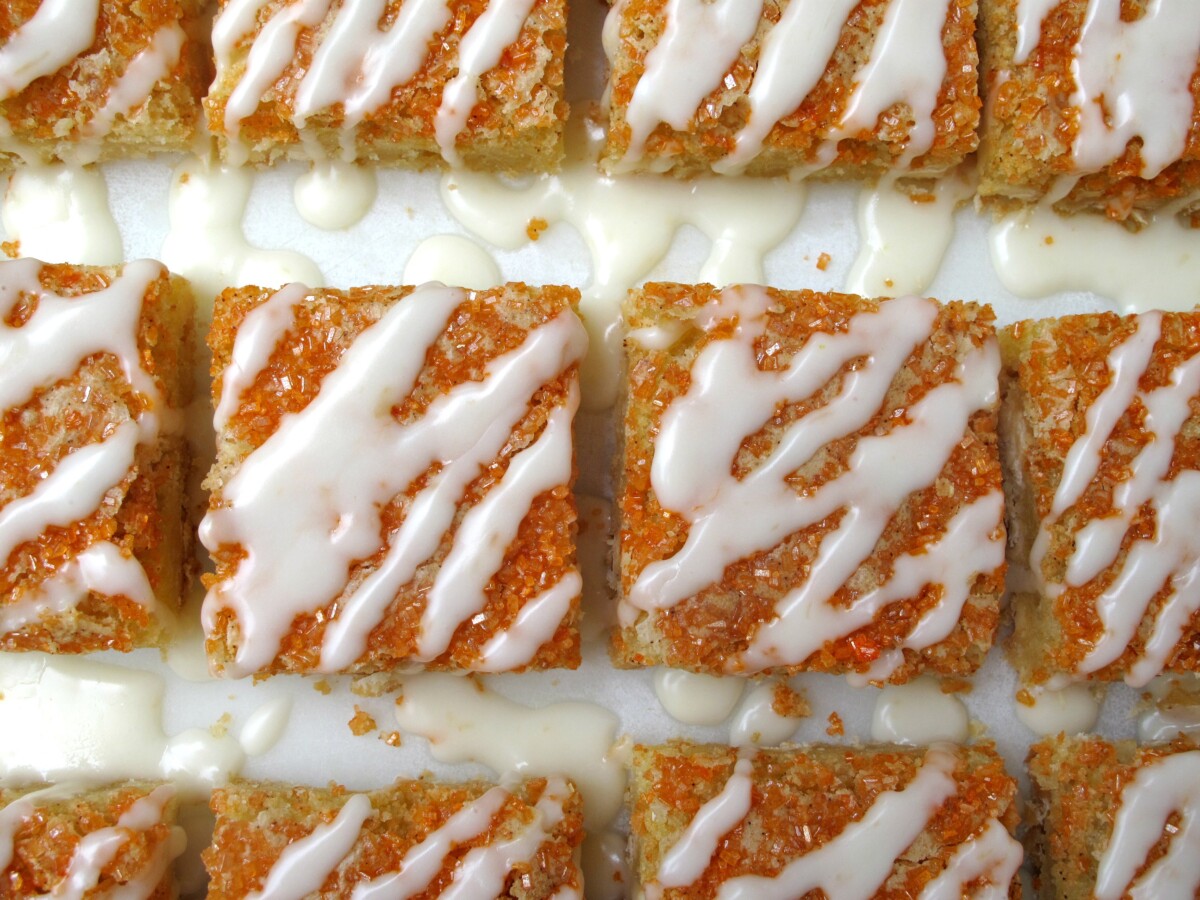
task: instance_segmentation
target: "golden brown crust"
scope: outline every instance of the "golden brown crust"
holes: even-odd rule
[[[64,796],[29,796],[30,809],[13,833],[12,860],[0,873],[0,898],[31,898],[51,895],[67,876],[71,858],[85,836],[117,825],[121,815],[138,801],[149,796],[156,786],[147,782],[131,783]],[[148,829],[122,828],[118,832],[125,837],[111,860],[102,866],[96,885],[85,893],[85,897],[104,897],[164,864],[164,873],[147,896],[148,900],[169,900],[177,895],[169,862],[181,851],[181,834],[174,829],[178,803],[174,798],[166,803],[161,821]],[[0,810],[34,792],[45,789],[44,785],[13,790],[0,789]]]
[[[729,565],[719,582],[667,609],[640,614],[635,624],[613,630],[613,659],[618,666],[663,665],[711,673],[728,673],[784,595],[804,582],[822,537],[837,527],[837,516],[792,534],[775,547]],[[688,327],[668,350],[649,350],[629,340],[622,452],[617,464],[618,521],[615,565],[625,597],[644,568],[677,552],[688,536],[688,522],[660,505],[649,477],[661,418],[668,405],[687,391],[695,358],[714,336]],[[831,605],[843,604],[889,579],[895,558],[935,538],[957,512],[984,495],[1001,490],[994,409],[978,411],[934,484],[907,497],[885,535],[851,580],[834,594]],[[895,427],[899,414],[936,385],[952,379],[955,361],[992,338],[991,309],[953,302],[941,307],[930,338],[915,350],[893,381],[882,407],[866,426],[826,447],[810,466],[787,479],[797,491],[810,490],[845,473],[858,438]],[[759,369],[781,369],[813,334],[843,332],[854,313],[878,309],[878,302],[846,295],[766,290],[775,303],[756,349]],[[965,676],[979,667],[990,646],[998,621],[1004,573],[1002,568],[977,577],[960,619],[946,639],[918,652],[909,649],[889,680],[904,681],[923,671]],[[940,588],[927,584],[918,595],[889,606],[871,624],[832,642],[786,671],[866,672],[883,652],[896,647],[941,596]],[[624,312],[630,329],[686,320],[689,312],[714,300],[719,290],[707,285],[651,284],[631,293]],[[827,402],[839,389],[845,370],[812,397],[781,409],[771,422],[744,441],[737,465],[739,477],[749,472],[777,446],[787,426]]]
[[[213,900],[241,898],[260,888],[286,846],[309,835],[319,824],[332,822],[351,795],[338,785],[324,789],[247,782],[214,791],[211,804],[217,819],[212,845],[202,855],[211,877],[208,896]],[[493,788],[485,783],[440,784],[422,780],[397,782],[390,788],[368,793],[373,810],[349,853],[343,858],[317,893],[323,897],[349,897],[355,885],[397,871],[406,853],[455,814]],[[518,862],[508,876],[501,896],[533,900],[550,897],[562,888],[583,888],[575,858],[583,839],[582,800],[572,786],[562,803],[564,816],[546,835],[532,860]],[[531,779],[513,787],[488,828],[478,836],[452,845],[428,888],[417,896],[434,897],[447,888],[459,862],[474,849],[513,838],[528,827],[536,827],[534,806],[548,790],[546,779]]]
[[[223,505],[222,489],[248,455],[275,432],[284,414],[298,412],[308,405],[356,337],[415,290],[410,287],[366,287],[346,291],[314,290],[296,307],[295,324],[283,335],[219,436],[217,458],[204,486],[212,492],[211,509]],[[576,305],[579,293],[571,288],[512,286],[467,293],[429,354],[412,393],[392,410],[397,422],[417,421],[433,401],[460,383],[482,380],[487,362],[518,347],[531,331]],[[468,669],[479,661],[482,648],[490,637],[509,626],[527,603],[575,567],[576,510],[570,484],[562,484],[536,497],[498,571],[487,585],[485,609],[457,629],[446,652],[422,666],[431,669]],[[563,404],[579,375],[574,364],[539,391],[499,457],[468,486],[454,519],[434,554],[399,591],[382,622],[371,631],[364,654],[347,670],[359,674],[383,671],[414,661],[425,598],[468,510],[481,500],[503,475],[513,457],[536,440],[554,407]],[[353,564],[344,591],[319,611],[296,617],[269,672],[315,671],[330,613],[377,568],[389,549],[386,543],[374,555]],[[227,289],[217,300],[209,343],[213,351],[214,402],[219,404],[222,380],[238,329],[247,314],[274,293],[260,288]],[[551,640],[542,645],[527,667],[533,669],[577,667],[580,660],[577,597]],[[234,612],[222,609],[206,642],[211,662],[220,671],[234,658],[240,638]],[[429,472],[384,506],[382,518],[389,540],[401,526],[413,497]],[[234,577],[244,550],[224,545],[213,554],[217,568],[209,586]]]
[[[56,72],[37,79],[24,89],[0,100],[0,114],[13,132],[0,151],[0,168],[9,165],[20,156],[35,156],[44,160],[89,161],[96,157],[108,159],[190,149],[200,117],[200,98],[211,77],[203,12],[208,0],[100,0],[94,39],[90,47]],[[148,97],[129,113],[117,116],[108,130],[89,126],[106,104],[117,81],[160,31],[180,27],[184,38],[178,58],[164,77],[156,81]],[[0,46],[37,13],[44,0],[13,0],[0,6]]]
[[[181,516],[188,456],[183,437],[169,428],[170,414],[163,416],[158,440],[138,447],[134,465],[122,481],[107,492],[100,506],[78,522],[50,526],[40,537],[18,545],[0,566],[0,605],[19,603],[95,542],[109,541],[140,563],[159,603],[169,610],[178,609],[190,553],[190,533]],[[140,416],[147,401],[125,378],[119,360],[107,353],[81,360],[71,377],[38,388],[26,403],[2,412],[4,425],[0,433],[0,509],[27,495],[72,452],[105,439],[118,426]],[[92,593],[77,606],[0,635],[0,649],[75,653],[159,645],[165,638],[164,623],[134,599]],[[142,368],[152,376],[167,405],[179,410],[190,396],[193,319],[190,287],[163,271],[147,288],[136,328]],[[64,297],[83,296],[110,286],[121,274],[121,269],[47,265],[40,269],[41,288]],[[18,326],[36,311],[35,299],[20,301],[7,323]]]
[[[925,750],[887,746],[858,748],[817,745],[798,748],[758,749],[753,758],[751,808],[746,817],[721,837],[707,867],[690,887],[666,889],[662,895],[670,900],[698,900],[716,897],[723,881],[747,875],[774,877],[790,863],[838,836],[851,822],[860,821],[882,792],[904,790],[921,766]],[[674,846],[702,805],[718,795],[733,772],[739,754],[735,748],[677,741],[659,747],[638,746],[634,749],[631,821],[634,873],[643,886],[655,879],[665,854]],[[991,743],[957,748],[956,791],[935,811],[919,837],[903,853],[875,897],[916,897],[942,870],[957,847],[986,828],[993,817],[1014,833],[1019,817],[1016,785]],[[1014,884],[1011,896],[1019,896],[1019,886]]]
[[[1040,41],[1026,61],[1016,64],[1018,0],[980,0],[981,83],[986,102],[979,152],[980,196],[1004,205],[1004,201],[1032,202],[1045,197],[1062,178],[1080,179],[1054,206],[1061,212],[1096,211],[1118,221],[1138,222],[1146,212],[1200,190],[1200,55],[1189,86],[1195,103],[1183,155],[1152,179],[1144,178],[1140,139],[1131,140],[1121,156],[1096,173],[1080,173],[1075,166],[1071,148],[1078,133],[1078,112],[1070,100],[1077,87],[1072,71],[1072,51],[1082,31],[1088,0],[1059,0],[1043,20]],[[1127,22],[1147,9],[1144,0],[1128,0],[1120,5]]]
[[[516,42],[505,50],[499,65],[482,76],[467,125],[455,143],[463,163],[469,168],[517,174],[557,170],[563,155],[563,128],[568,110],[563,95],[563,74],[566,45],[566,0],[536,0]],[[228,67],[220,67],[204,105],[208,124],[223,157],[230,157],[234,133],[247,146],[250,161],[268,163],[287,158],[309,159],[316,147],[333,159],[343,156],[341,133],[344,114],[341,102],[308,118],[305,131],[311,139],[306,145],[294,123],[296,90],[340,8],[337,4],[318,26],[300,28],[294,56],[281,77],[274,82],[256,109],[240,124],[226,122],[226,104],[244,72],[254,34],[237,42]],[[429,45],[429,55],[410,81],[393,89],[390,101],[364,117],[355,130],[354,154],[358,159],[422,169],[446,165],[435,137],[434,122],[447,83],[458,73],[458,47],[465,33],[487,7],[487,0],[450,0],[451,20]],[[260,28],[271,15],[294,0],[270,0],[257,20]],[[388,0],[383,20],[394,20],[402,0]]]
[[[748,175],[777,176],[814,166],[823,135],[837,126],[845,110],[856,74],[866,63],[890,0],[862,0],[850,15],[823,76],[798,109],[781,119],[765,140],[763,150],[745,169]],[[678,131],[661,122],[647,139],[644,157],[634,168],[690,176],[706,172],[733,150],[735,137],[749,118],[748,92],[755,73],[763,40],[783,14],[791,0],[766,0],[758,29],[727,74],[720,87],[703,100],[687,131]],[[931,149],[911,162],[912,174],[934,176],[957,166],[976,146],[980,104],[977,88],[977,53],[974,36],[977,0],[951,0],[943,32],[947,71],[933,115],[936,135]],[[630,0],[621,7],[618,46],[610,77],[610,123],[601,165],[618,168],[629,147],[631,131],[624,115],[646,66],[646,58],[664,30],[667,0]],[[836,159],[813,175],[822,178],[860,178],[880,176],[897,169],[911,130],[911,109],[901,102],[882,113],[874,130],[839,141]]]

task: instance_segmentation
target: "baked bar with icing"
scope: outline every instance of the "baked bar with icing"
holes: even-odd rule
[[[1137,317],[1100,313],[1018,323],[1002,331],[1005,394],[1002,428],[1014,563],[1031,568],[1033,582],[1015,594],[1014,664],[1027,684],[1059,683],[1071,680],[1125,681],[1140,688],[1161,671],[1196,671],[1200,664],[1200,440],[1200,314],[1148,312]]]
[[[103,788],[84,789],[70,786],[36,786],[19,789],[0,789],[0,896],[7,898],[72,897],[120,897],[169,900],[177,895],[171,863],[182,853],[186,840],[182,829],[175,825],[178,803],[174,786],[132,782]]]
[[[991,744],[960,747],[940,743],[929,748],[813,746],[781,749],[743,749],[676,742],[661,746],[638,746],[634,748],[631,794],[631,855],[636,877],[647,899],[785,900],[813,895],[859,897],[961,897],[969,890],[987,891],[986,896],[1021,896],[1017,873],[1023,858],[1022,846],[1013,836],[1018,820],[1017,785]]]
[[[199,36],[206,0],[150,0],[134,3],[123,0],[12,0],[0,6],[0,168],[22,158],[31,162],[58,160],[79,163],[189,149],[200,118],[200,101],[210,76],[206,38]]]
[[[1047,199],[1061,211],[1096,210],[1118,220],[1137,223],[1148,210],[1200,192],[1200,5],[1158,0],[980,0],[983,87],[987,100],[980,150],[980,196],[994,200],[1028,202]]]
[[[566,0],[230,0],[222,0],[212,32],[217,76],[204,103],[209,126],[226,160],[268,162],[283,158],[364,160],[423,168],[443,164],[519,174],[556,169],[563,155],[563,127],[566,116],[563,82],[566,30]]]
[[[933,177],[957,165],[976,148],[979,107],[974,0],[720,0],[706,4],[684,0],[616,0],[605,27],[605,48],[610,64],[608,136],[601,163],[609,172],[662,171],[688,176],[710,171],[756,175],[819,174],[826,177],[873,177],[895,172]]]
[[[978,668],[993,641],[1004,577],[1003,499],[996,433],[999,359],[989,307],[908,297],[889,301],[749,286],[719,290],[707,285],[652,284],[631,293],[625,305],[628,365],[624,402],[624,445],[619,465],[616,557],[621,595],[612,656],[619,667],[663,665],[715,674],[811,671],[855,674],[859,679],[904,681],[918,673],[967,674]]]
[[[282,891],[288,896],[364,899],[445,895],[532,899],[582,897],[582,877],[576,861],[583,836],[581,797],[572,785],[560,777],[532,779],[502,788],[482,783],[440,784],[429,781],[399,782],[389,789],[354,794],[336,786],[324,789],[241,782],[214,792],[211,804],[217,818],[212,845],[203,855],[210,877],[209,900],[223,900]]]
[[[0,470],[0,649],[69,652],[132,648],[160,644],[180,602],[189,543],[182,514],[186,458],[179,411],[187,402],[191,379],[192,299],[189,287],[154,261],[138,261],[119,268],[74,267],[24,259],[0,263]]]
[[[262,672],[378,672],[406,666],[491,672],[578,666],[580,576],[575,561],[573,417],[579,400],[578,369],[587,337],[573,309],[579,293],[570,288],[512,285],[474,293],[433,284],[420,287],[366,287],[348,291],[244,288],[227,290],[217,300],[211,333],[218,453],[206,484],[213,496],[200,535],[217,562],[203,611],[211,667],[232,677]]]
[[[1200,855],[1196,853],[1197,829],[1200,825],[1200,751],[1183,739],[1165,745],[1137,746],[1131,741],[1112,742],[1095,736],[1070,738],[1062,735],[1033,744],[1027,761],[1032,784],[1031,817],[1034,823],[1027,838],[1040,895],[1048,900],[1116,900],[1123,897],[1194,897],[1200,890]]]

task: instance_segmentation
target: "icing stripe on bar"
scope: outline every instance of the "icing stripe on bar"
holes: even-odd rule
[[[1136,900],[1170,897],[1192,897],[1200,887],[1200,751],[1169,755],[1140,768],[1122,790],[1113,831],[1100,859],[1095,890],[1096,900],[1116,900],[1128,894]],[[1168,850],[1138,877],[1151,851],[1164,835],[1170,816],[1179,814],[1179,824],[1171,833]]]
[[[1024,857],[1023,847],[998,820],[992,818],[982,833],[967,840],[956,851],[941,874],[927,884],[920,895],[918,900],[960,900],[966,887],[982,878],[988,879],[985,885],[973,887],[971,897],[975,900],[1004,900],[1010,896],[1010,885],[1016,876]]]
[[[552,639],[569,612],[573,601],[581,595],[582,579],[578,572],[570,571],[556,584],[525,604],[510,627],[490,638],[481,651],[481,661],[476,668],[481,672],[498,672],[509,671],[528,664],[541,646]]]
[[[310,894],[317,892],[351,850],[358,839],[363,825],[373,812],[369,797],[364,794],[353,794],[344,804],[332,822],[319,825],[307,836],[288,845],[272,867],[261,890],[248,895],[246,900],[300,900]]]
[[[721,900],[787,900],[820,889],[828,895],[851,900],[872,897],[891,873],[896,860],[922,833],[941,805],[958,791],[954,776],[957,760],[952,750],[936,746],[927,752],[923,763],[911,781],[902,790],[881,792],[862,817],[846,826],[840,833],[806,854],[790,862],[774,877],[742,876],[731,879],[720,886],[717,896]]]
[[[1042,24],[1049,13],[1059,4],[1061,0],[1017,0],[1017,29],[1018,37],[1014,61],[1019,64],[1026,62],[1040,41]]]
[[[0,47],[0,99],[9,98],[23,90],[38,78],[54,73],[90,47],[94,40],[99,13],[100,0],[43,0],[33,17],[20,26]]]

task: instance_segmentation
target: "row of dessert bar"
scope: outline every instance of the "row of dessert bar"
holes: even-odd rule
[[[980,148],[982,195],[1027,202],[1051,194],[1063,209],[1101,208],[1117,218],[1185,196],[1200,186],[1200,15],[1194,4],[1105,0],[830,0],[760,0],[716,4],[694,0],[616,0],[606,25],[604,40],[611,67],[609,136],[602,163],[611,171],[732,172],[868,177],[899,171],[929,177],[946,171]],[[187,147],[200,119],[201,96],[207,125],[226,159],[336,158],[424,166],[446,162],[491,170],[528,172],[555,169],[563,155],[566,0],[221,0],[209,37],[206,0],[168,0],[153,4],[95,0],[81,9],[67,4],[26,0],[0,13],[0,96],[5,150],[19,155],[84,160]]]
[[[991,745],[853,748],[825,746],[752,750],[678,742],[634,749],[632,761],[630,868],[643,896],[662,898],[798,898],[816,891],[834,898],[906,897],[1020,897],[1024,848],[1015,836],[1022,814],[1016,783]],[[501,785],[407,781],[373,792],[241,782],[214,791],[211,804],[217,819],[210,847],[202,854],[210,877],[208,898],[373,898],[377,897],[580,898],[584,887],[578,859],[584,832],[580,796],[568,780],[554,776]],[[1192,897],[1200,887],[1193,832],[1200,809],[1200,752],[1185,743],[1151,747],[1058,737],[1034,745],[1028,758],[1034,796],[1025,816],[1034,883],[1042,898]],[[133,783],[88,791],[63,786],[0,791],[0,893],[9,898],[119,896],[132,900],[173,896],[171,863],[183,850],[173,786]]]
[[[653,284],[631,292],[625,307],[627,358],[613,563],[619,590],[611,656],[620,667],[661,665],[716,674],[817,671],[898,683],[921,673],[971,675],[994,643],[1008,559],[1034,574],[1016,598],[1015,661],[1026,684],[1088,678],[1145,684],[1161,671],[1196,671],[1200,614],[1200,313],[1093,314],[1020,323],[996,333],[988,306],[908,297],[882,301],[762,287]],[[586,339],[572,288],[513,285],[477,292],[435,285],[336,290],[233,288],[217,298],[211,333],[216,458],[204,486],[211,493],[199,536],[216,561],[202,615],[211,667],[225,676],[286,672],[374,673],[404,666],[489,672],[578,666],[581,578],[576,558],[574,417]],[[160,644],[179,605],[192,533],[183,488],[188,462],[179,413],[189,393],[192,315],[188,285],[149,260],[107,270],[23,261],[0,263],[0,588],[0,649],[75,652]]]

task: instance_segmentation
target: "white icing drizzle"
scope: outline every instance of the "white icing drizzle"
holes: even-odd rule
[[[481,77],[498,64],[505,49],[516,41],[533,7],[535,0],[489,0],[487,7],[465,33],[460,43],[457,73],[446,86],[434,122],[435,135],[444,159],[452,166],[462,165],[454,143],[466,126],[467,120],[477,101],[478,88]]]
[[[294,191],[294,203],[299,214],[307,222],[324,230],[336,230],[347,229],[362,220],[370,210],[376,199],[378,187],[374,168],[336,160],[318,160],[313,163],[311,169],[296,180]]]
[[[991,819],[982,833],[965,841],[952,856],[943,872],[925,886],[918,900],[960,900],[966,886],[982,878],[988,879],[986,885],[975,887],[970,895],[977,900],[1003,900],[1009,896],[1009,888],[1023,861],[1023,847],[997,819]]]
[[[13,409],[29,401],[39,388],[48,387],[74,373],[85,359],[103,352],[116,357],[128,383],[149,403],[136,420],[120,422],[105,439],[69,452],[31,492],[0,507],[0,560],[7,560],[17,546],[41,536],[50,525],[67,526],[95,512],[108,492],[121,484],[133,466],[137,445],[156,441],[166,410],[153,377],[142,368],[136,335],[146,288],[163,272],[162,265],[149,261],[131,262],[107,288],[77,297],[60,297],[42,288],[39,279],[42,264],[35,260],[20,260],[0,265],[0,357],[5,371],[0,383],[0,408]],[[9,632],[39,620],[45,613],[65,613],[93,593],[126,597],[151,609],[158,606],[140,563],[106,540],[89,547],[0,610],[0,627]],[[21,299],[32,295],[38,300],[33,314],[18,328],[3,322]]]
[[[882,792],[861,818],[845,827],[842,832],[806,854],[792,861],[775,877],[743,876],[726,881],[718,891],[718,900],[787,900],[818,889],[844,900],[867,899],[876,892],[891,872],[895,861],[923,831],[941,804],[956,793],[957,786],[953,775],[957,759],[950,750],[935,746],[929,750],[921,767],[903,790]]]
[[[495,787],[454,813],[443,825],[428,834],[407,850],[398,870],[355,886],[350,900],[400,900],[424,891],[443,868],[446,858],[454,848],[480,836],[489,828],[494,818],[510,795],[504,788]]]
[[[82,129],[80,142],[75,152],[75,157],[79,163],[93,163],[100,154],[100,140],[109,134],[117,117],[127,116],[149,99],[154,88],[177,64],[187,36],[178,22],[156,31],[148,45],[133,58],[117,81],[110,89],[104,104]]]
[[[0,47],[0,99],[11,97],[23,90],[38,78],[54,73],[90,47],[94,40],[101,0],[44,0],[32,17],[21,25]]]
[[[363,825],[373,812],[371,801],[366,794],[355,794],[348,798],[333,821],[319,825],[307,836],[288,845],[273,865],[261,890],[249,894],[247,900],[298,900],[319,890],[357,842]]]
[[[571,571],[558,582],[524,605],[511,626],[490,638],[481,651],[481,660],[477,667],[480,672],[498,672],[509,671],[528,664],[541,646],[552,639],[569,612],[572,602],[580,597],[583,585],[579,572]]]
[[[429,752],[439,761],[451,763],[470,761],[482,763],[501,775],[518,772],[523,776],[564,774],[580,789],[584,801],[585,827],[591,830],[608,823],[621,808],[626,782],[625,764],[619,747],[614,745],[619,721],[610,710],[587,702],[559,702],[533,709],[482,688],[471,679],[440,673],[428,673],[404,678],[395,710],[396,720],[402,729],[429,739]]]
[[[272,353],[284,335],[295,326],[295,307],[302,302],[309,290],[306,285],[295,283],[285,286],[247,314],[239,327],[229,363],[222,376],[221,398],[215,409],[213,423],[216,430],[223,429],[240,404],[242,396],[266,366]]]
[[[1050,736],[1061,733],[1076,734],[1089,731],[1094,727],[1099,715],[1099,704],[1096,697],[1086,685],[1072,684],[1052,690],[1042,686],[1027,689],[1032,697],[1033,703],[1029,705],[1018,700],[1014,706],[1017,719],[1026,727],[1037,735]]]
[[[1070,103],[1079,110],[1079,130],[1071,150],[1076,168],[1083,172],[1097,171],[1120,157],[1130,140],[1141,138],[1142,177],[1153,178],[1183,154],[1191,127],[1194,102],[1190,86],[1200,43],[1200,6],[1194,3],[1173,3],[1168,0],[1151,0],[1144,15],[1135,22],[1121,21],[1121,0],[1090,0],[1079,40],[1073,50],[1072,72],[1077,86]]]
[[[565,811],[563,805],[570,792],[565,779],[552,775],[547,781],[545,789],[535,806],[533,821],[513,837],[471,849],[460,861],[453,874],[451,883],[439,896],[445,900],[489,900],[503,893],[506,875],[518,864],[531,862],[539,848],[553,829],[562,821]]]
[[[1200,751],[1172,754],[1141,767],[1123,789],[1112,834],[1100,860],[1095,891],[1096,900],[1113,900],[1128,895],[1137,900],[1161,897],[1187,897],[1200,888]],[[1172,833],[1167,851],[1140,876],[1136,877],[1151,851],[1161,838],[1172,813],[1178,813],[1181,822]]]
[[[585,835],[582,852],[582,867],[588,900],[627,900],[632,877],[626,854],[626,837],[613,829],[599,832],[591,831]]]
[[[417,245],[405,266],[402,279],[404,284],[421,284],[431,281],[437,281],[450,285],[475,290],[482,290],[500,285],[504,282],[497,263],[490,253],[473,240],[455,234],[443,234],[427,238]]]
[[[1065,584],[1043,583],[1043,591],[1055,598],[1067,587],[1081,587],[1115,564],[1126,534],[1136,514],[1149,502],[1156,516],[1155,537],[1133,542],[1117,577],[1096,599],[1096,609],[1105,630],[1078,667],[1078,675],[1088,675],[1114,662],[1127,650],[1156,594],[1168,583],[1172,591],[1158,614],[1140,657],[1132,664],[1124,679],[1133,686],[1142,687],[1161,671],[1194,611],[1200,607],[1200,578],[1191,569],[1200,555],[1200,542],[1190,524],[1200,512],[1200,475],[1184,471],[1167,481],[1176,438],[1190,415],[1190,399],[1200,392],[1200,354],[1187,360],[1173,370],[1168,384],[1149,392],[1138,385],[1149,364],[1161,330],[1161,314],[1153,311],[1138,318],[1134,334],[1111,350],[1107,362],[1111,380],[1085,413],[1086,431],[1070,448],[1049,518],[1040,524],[1030,561],[1037,576],[1044,581],[1041,564],[1048,549],[1050,523],[1078,501],[1099,468],[1101,451],[1121,416],[1136,399],[1145,409],[1144,426],[1153,437],[1132,460],[1129,477],[1113,488],[1112,503],[1116,514],[1088,522],[1075,534],[1074,549],[1067,565]]]
[[[678,131],[686,131],[694,115],[707,95],[720,86],[745,45],[755,34],[762,12],[763,0],[668,0],[664,13],[665,26],[659,40],[646,56],[644,73],[639,80],[626,111],[626,119],[631,131],[628,148],[620,168],[627,168],[641,159],[646,141],[659,123],[666,123]],[[608,15],[618,20],[624,10],[616,4]]]
[[[721,838],[739,824],[750,813],[752,798],[754,762],[754,751],[740,753],[732,773],[719,793],[702,805],[684,831],[665,853],[657,874],[657,883],[666,888],[690,886],[699,878],[710,863]]]
[[[727,718],[739,701],[746,686],[745,680],[734,676],[716,676],[663,667],[656,669],[654,677],[654,688],[656,696],[666,712],[677,721],[691,725],[716,725]]]
[[[449,172],[442,180],[442,200],[451,214],[473,233],[499,247],[514,249],[530,243],[528,224],[537,217],[549,223],[569,222],[584,239],[592,260],[592,279],[583,292],[580,310],[590,335],[589,352],[583,366],[583,394],[586,407],[601,410],[613,404],[618,392],[622,357],[618,307],[630,288],[649,275],[667,253],[678,230],[685,224],[693,225],[713,241],[710,254],[695,277],[683,279],[719,284],[764,282],[763,258],[792,232],[805,207],[805,188],[780,179],[702,178],[686,182],[649,176],[609,178],[598,172],[595,162],[602,136],[583,133],[578,126],[568,126],[568,158],[561,173],[539,176],[520,188],[492,175],[462,171]]]
[[[743,746],[751,744],[766,746],[776,745],[790,738],[796,731],[802,721],[801,717],[784,716],[775,711],[774,705],[777,682],[769,679],[757,686],[746,695],[731,724],[730,731],[730,743],[735,746]]]
[[[872,740],[879,742],[919,745],[942,741],[964,743],[969,737],[969,718],[966,708],[957,697],[944,693],[936,680],[928,676],[922,676],[906,684],[885,686],[878,694],[871,729]]]
[[[453,521],[459,498],[484,465],[496,457],[527,410],[535,391],[581,357],[586,342],[579,321],[568,311],[531,333],[520,347],[487,363],[484,380],[463,384],[435,400],[420,421],[403,426],[379,412],[381,397],[399,400],[413,389],[426,355],[465,296],[460,290],[433,285],[418,289],[359,337],[303,412],[285,417],[277,431],[245,460],[223,489],[224,505],[205,516],[200,538],[210,548],[239,543],[250,551],[231,578],[211,590],[203,613],[210,630],[217,610],[228,606],[238,615],[242,640],[233,672],[243,675],[269,665],[295,616],[321,608],[343,591],[349,564],[379,549],[380,507],[437,461],[444,465],[415,498],[383,561],[356,589],[326,630],[320,665],[325,672],[346,668],[365,650],[367,638],[399,590],[434,552]],[[514,456],[488,508],[496,507],[495,527],[468,513],[430,593],[418,643],[421,659],[432,659],[445,651],[460,619],[444,622],[440,616],[473,616],[483,605],[481,594],[532,499],[545,488],[544,473],[529,470],[532,462],[551,456],[545,471],[560,475],[565,452],[569,474],[569,425],[577,399],[573,391],[565,406],[553,412],[538,442]],[[497,545],[470,548],[469,536]]]
[[[8,238],[19,246],[21,255],[46,261],[94,265],[119,265],[124,259],[121,235],[109,206],[108,190],[103,171],[93,168],[35,163],[20,166],[9,180],[2,211],[4,229]]]
[[[1040,41],[1042,24],[1049,12],[1059,4],[1060,0],[1017,0],[1017,27],[1018,37],[1014,60],[1018,64],[1026,62]]]
[[[891,579],[844,610],[826,603],[873,550],[895,511],[910,493],[932,484],[964,432],[971,413],[995,403],[999,361],[994,343],[970,352],[958,368],[956,380],[934,387],[908,410],[908,424],[886,435],[860,438],[846,473],[801,497],[784,480],[828,442],[863,427],[880,406],[894,376],[913,349],[928,336],[938,308],[932,302],[906,297],[883,304],[877,313],[854,315],[846,332],[811,339],[781,372],[763,372],[754,361],[754,341],[762,332],[769,297],[762,289],[738,288],[725,291],[715,305],[696,316],[702,328],[737,316],[733,338],[708,343],[695,360],[688,392],[667,407],[656,443],[650,478],[660,503],[690,522],[687,540],[675,556],[647,565],[621,604],[621,622],[631,624],[640,613],[669,607],[720,579],[726,566],[753,553],[769,549],[795,531],[845,508],[841,525],[823,540],[807,582],[778,602],[776,618],[762,625],[734,667],[754,671],[780,664],[799,664],[824,643],[868,624],[884,605],[916,594],[926,583],[944,584],[944,601],[909,634],[904,646],[922,648],[944,638],[954,626],[975,576],[1003,564],[1003,541],[998,535],[1003,502],[998,492],[984,496],[957,513],[942,536],[918,554],[898,558]],[[787,430],[768,459],[739,481],[730,471],[743,440],[771,418],[780,404],[813,395],[850,360],[861,357],[867,362],[845,376],[838,396]],[[901,661],[893,655],[885,661],[892,668]]]
[[[252,713],[243,724],[238,737],[238,741],[247,756],[259,756],[269,751],[279,742],[289,723],[292,707],[292,697],[284,695],[268,701]]]
[[[713,165],[716,171],[726,173],[740,171],[761,152],[764,139],[783,118],[797,109],[818,83],[834,53],[844,24],[857,4],[857,0],[792,0],[785,8],[779,22],[766,34],[761,48],[759,62],[747,97],[750,113],[747,123],[736,136],[735,148],[728,157]]]
[[[69,797],[83,789],[82,785],[68,782],[28,792],[0,808],[0,874],[10,866],[15,849],[15,837],[22,824],[33,815],[37,802],[48,802]]]

